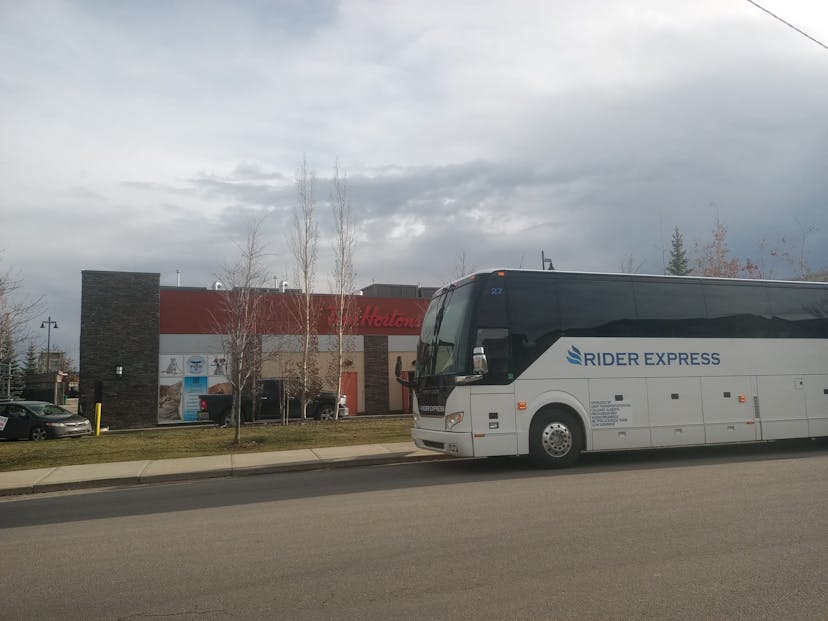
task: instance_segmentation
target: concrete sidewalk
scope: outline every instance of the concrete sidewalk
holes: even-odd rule
[[[418,449],[413,442],[361,445],[254,453],[246,453],[172,459],[146,460],[69,466],[5,472],[0,472],[0,496],[14,495],[76,489],[128,485],[203,478],[235,476],[337,467],[443,459],[452,459],[442,454]]]

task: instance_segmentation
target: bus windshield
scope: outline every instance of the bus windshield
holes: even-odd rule
[[[468,353],[469,326],[474,288],[471,282],[457,287],[449,288],[445,293],[432,300],[424,318],[418,349],[416,375],[420,377],[461,374],[467,373],[471,364],[471,357]]]

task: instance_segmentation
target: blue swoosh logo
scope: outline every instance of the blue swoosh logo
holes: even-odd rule
[[[575,346],[573,344],[567,352],[567,356],[566,358],[569,363],[575,365],[582,365],[582,358],[581,351]]]

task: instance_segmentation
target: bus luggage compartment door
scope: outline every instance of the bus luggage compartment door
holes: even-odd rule
[[[702,414],[701,381],[699,377],[674,377],[670,378],[647,378],[647,386],[653,446],[701,445],[705,443],[705,432]]]
[[[755,391],[753,387],[754,383],[749,376],[726,376],[722,377],[702,377],[702,403],[706,440],[707,444],[752,441],[761,439],[759,419],[755,418],[754,397]]]
[[[758,376],[759,417],[761,421],[762,440],[809,437],[809,425],[806,409],[806,375],[797,376]]]
[[[806,406],[809,422],[809,433],[812,437],[821,436],[828,436],[828,375],[812,375],[805,378],[806,384]]]
[[[517,455],[516,410],[514,392],[512,386],[507,386],[501,391],[495,392],[498,387],[479,387],[472,388],[471,401],[472,428],[475,456]],[[481,388],[488,392],[480,392]]]
[[[620,379],[589,379],[590,419],[595,450],[609,450],[650,447],[652,442],[645,380],[642,378],[624,378]]]

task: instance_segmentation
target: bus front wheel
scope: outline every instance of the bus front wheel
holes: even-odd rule
[[[583,447],[583,434],[580,427],[572,414],[556,409],[541,410],[533,419],[530,426],[529,447],[530,459],[535,466],[546,468],[560,468],[572,465],[576,462]]]

